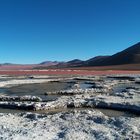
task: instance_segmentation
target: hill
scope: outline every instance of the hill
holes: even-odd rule
[[[117,65],[132,64],[140,64],[140,43],[138,43],[126,49],[111,56],[107,56],[103,57],[104,56],[100,57],[97,57],[99,59],[95,59],[96,57],[94,59],[91,59],[90,63],[87,62],[90,60],[86,61],[86,65],[84,66],[104,66]]]

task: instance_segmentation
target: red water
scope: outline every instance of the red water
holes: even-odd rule
[[[140,74],[140,71],[121,71],[117,70],[119,71],[115,70],[111,71],[110,70],[106,71],[108,70],[101,71],[81,70],[1,70],[0,73],[0,75],[106,75],[121,74]]]

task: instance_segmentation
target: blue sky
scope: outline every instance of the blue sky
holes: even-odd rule
[[[122,50],[140,41],[140,0],[0,0],[0,63],[8,62],[15,63],[38,63],[47,60],[52,60],[65,61],[77,58],[83,60],[99,55],[110,55]]]

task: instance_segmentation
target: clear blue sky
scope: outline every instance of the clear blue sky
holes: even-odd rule
[[[140,0],[0,0],[0,63],[8,62],[15,63],[38,63],[47,60],[53,60],[64,61],[70,60],[76,58],[84,60],[97,55],[109,55],[115,53],[132,45],[140,41]]]

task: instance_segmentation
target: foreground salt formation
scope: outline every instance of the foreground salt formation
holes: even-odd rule
[[[100,140],[107,139],[105,140],[116,139],[132,139],[139,140],[140,138],[140,126],[139,121],[140,123],[140,118],[127,117],[123,116],[122,116],[118,118],[112,117],[108,117],[101,113],[102,112],[91,110],[87,110],[83,111],[72,111],[68,113],[59,113],[51,115],[42,115],[29,113],[13,114],[0,114],[0,138],[6,140],[13,139],[17,140],[15,139],[25,140],[23,139],[32,140],[32,139],[36,140],[40,139],[41,140],[45,139],[50,140],[64,139],[67,140],[93,140],[95,139]]]
[[[93,83],[91,82],[94,86],[94,88],[86,89],[82,89],[78,87],[78,89],[72,89],[59,91],[53,92],[46,92],[47,95],[51,95],[55,94],[59,95],[63,95],[65,96],[61,96],[57,99],[55,101],[45,102],[39,97],[33,96],[34,97],[28,96],[19,96],[21,97],[15,96],[10,97],[6,96],[0,96],[0,107],[11,108],[29,110],[48,110],[62,108],[60,109],[67,108],[80,108],[84,107],[95,108],[107,108],[111,109],[128,111],[133,112],[137,114],[140,114],[140,87],[136,88],[130,87],[120,92],[115,92],[109,93],[112,88],[116,85],[119,84],[128,83],[128,84],[132,82],[133,81],[125,80],[107,80],[99,82],[97,81]],[[130,77],[131,79],[135,77]],[[73,96],[68,96],[68,95],[72,95]],[[93,80],[92,78],[89,80]],[[135,82],[134,80],[133,83]]]
[[[0,75],[0,79],[4,79],[8,78],[8,80],[0,81],[0,88],[5,87],[10,87],[18,85],[27,84],[31,84],[42,83],[54,81],[59,81],[67,79],[72,79],[70,78],[62,78],[56,77],[55,79],[51,77],[47,76],[38,76],[24,77],[16,77],[16,80],[15,78],[13,79],[10,77],[1,77]]]
[[[65,78],[57,78],[57,81],[72,79],[73,80],[78,80],[78,83],[70,89],[53,92],[48,92],[44,93],[46,96],[51,95],[58,95],[57,99],[53,101],[43,101],[42,98],[35,96],[0,96],[0,107],[4,108],[24,110],[32,111],[32,113],[28,113],[12,114],[10,113],[6,114],[0,113],[0,139],[28,139],[26,140],[39,139],[55,140],[60,139],[69,140],[73,139],[82,140],[93,140],[95,139],[100,140],[108,139],[106,140],[115,139],[119,140],[122,139],[131,139],[140,140],[140,116],[140,86],[135,87],[131,86],[136,83],[139,84],[138,82],[140,75],[128,76],[127,77],[117,75],[119,76],[110,76],[107,80],[107,76],[97,77],[87,77]],[[126,111],[132,114],[137,114],[137,116],[135,115],[115,117],[110,117],[105,115],[98,110],[95,110],[95,108],[100,108],[117,110]],[[37,114],[33,111],[38,111],[48,110],[49,113],[52,110],[60,110],[59,113],[49,114]],[[92,85],[92,88],[81,89],[80,85],[80,81],[83,80],[87,83]],[[119,84],[119,85],[123,84],[128,85],[125,89],[118,91],[113,92],[113,88]],[[47,77],[47,79],[43,79],[45,81],[54,80]],[[38,82],[42,79],[33,79]],[[30,83],[31,83],[32,79],[29,79]],[[68,111],[68,109],[72,109],[72,111]],[[13,87],[13,84],[9,85]],[[76,110],[81,109],[83,110]]]

